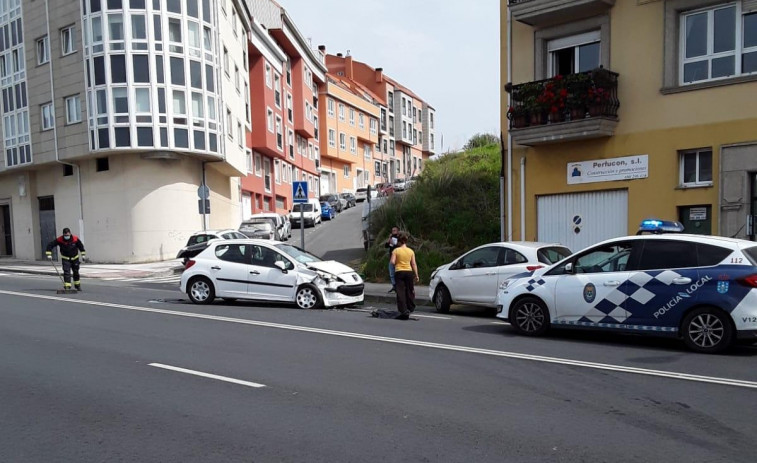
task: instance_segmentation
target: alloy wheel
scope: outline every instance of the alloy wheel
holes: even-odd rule
[[[725,328],[721,319],[713,314],[707,313],[703,313],[695,316],[688,325],[688,336],[692,343],[704,349],[710,349],[716,346],[722,341],[725,334]]]
[[[538,303],[528,301],[521,305],[517,310],[515,316],[517,326],[523,331],[527,333],[533,333],[538,331],[545,325],[545,315],[543,309]]]

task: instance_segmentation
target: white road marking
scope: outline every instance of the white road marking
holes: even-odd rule
[[[730,386],[757,389],[757,382],[727,378],[697,375],[670,371],[645,369],[625,366],[582,361],[569,359],[461,346],[348,332],[308,327],[209,315],[134,306],[54,296],[42,295],[0,290],[0,294],[38,299],[42,299],[81,305],[88,305],[168,315],[173,316],[199,319],[304,332],[358,339],[460,352],[531,361],[642,375]]]
[[[242,380],[206,373],[162,364],[156,363],[151,363],[150,366],[198,376],[237,384],[255,388],[267,387],[262,384]]]

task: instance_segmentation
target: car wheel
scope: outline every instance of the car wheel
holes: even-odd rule
[[[317,309],[321,308],[322,303],[319,292],[313,286],[307,285],[302,285],[297,291],[295,297],[295,301],[298,308],[303,309]]]
[[[189,299],[195,304],[205,305],[212,303],[215,297],[215,294],[212,282],[207,277],[196,277],[189,281],[187,292]]]
[[[734,330],[728,315],[718,309],[709,307],[703,307],[694,310],[685,317],[682,326],[681,331],[686,346],[692,350],[703,353],[718,353],[724,351],[732,345],[734,336]]]
[[[433,300],[437,312],[442,313],[448,313],[450,309],[451,303],[451,298],[450,294],[448,290],[444,285],[440,285],[435,292]]]
[[[515,330],[521,334],[529,336],[539,336],[545,334],[549,328],[550,324],[550,319],[548,310],[544,303],[539,299],[532,297],[528,297],[519,300],[513,307],[510,314],[509,319],[511,325]]]

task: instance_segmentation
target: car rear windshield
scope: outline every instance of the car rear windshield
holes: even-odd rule
[[[367,192],[367,189],[365,188],[359,188],[355,191],[358,192]]]
[[[747,257],[753,265],[757,265],[757,246],[747,248],[742,251]]]
[[[558,246],[552,246],[539,249],[538,256],[539,262],[546,264],[553,264],[565,258],[573,253],[566,247]]]
[[[269,230],[273,228],[271,223],[267,221],[262,221],[260,222],[245,222],[240,225],[240,231],[263,230]]]
[[[305,204],[303,204],[297,203],[299,204],[294,204],[293,207],[292,211],[295,212],[312,212],[313,210],[313,205],[309,203]]]

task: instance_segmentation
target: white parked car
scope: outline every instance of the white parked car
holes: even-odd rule
[[[321,208],[319,200],[315,198],[309,198],[307,203],[297,203],[293,205],[292,212],[288,215],[293,228],[295,226],[300,227],[300,221],[301,215],[305,226],[310,225],[314,226],[318,223],[322,223]]]
[[[466,253],[451,263],[439,267],[432,273],[429,288],[429,295],[439,313],[448,313],[451,304],[456,303],[495,308],[498,288],[501,283],[514,275],[535,270],[552,264],[570,255],[571,251],[566,247],[556,243],[523,242],[498,242],[480,246]]]
[[[275,241],[247,239],[212,242],[207,249],[189,261],[181,278],[180,288],[194,304],[209,304],[217,297],[227,300],[244,299],[271,302],[293,303],[303,309],[352,305],[364,301],[364,281],[352,268],[335,261],[325,261],[295,246]]]
[[[356,202],[362,202],[366,200],[368,196],[368,189],[364,187],[357,189],[355,193]],[[375,188],[371,188],[371,199],[374,199],[378,197],[378,190]]]

